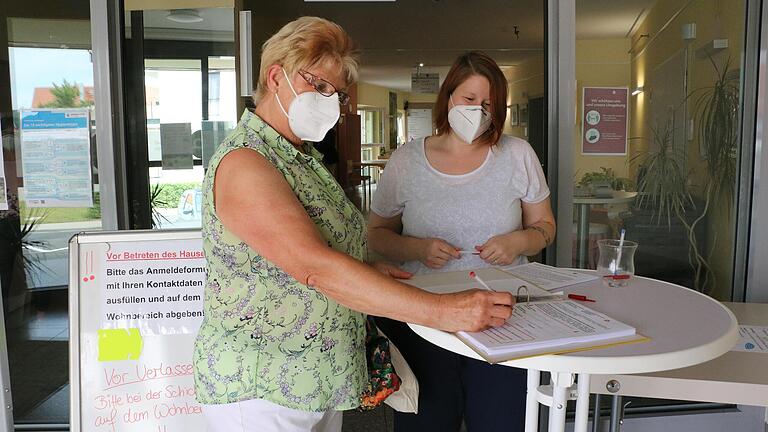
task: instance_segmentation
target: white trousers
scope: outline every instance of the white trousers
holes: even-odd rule
[[[217,404],[203,405],[202,410],[206,420],[208,432],[340,432],[342,425],[342,411],[311,412],[287,408],[262,399],[254,399],[228,404]]]

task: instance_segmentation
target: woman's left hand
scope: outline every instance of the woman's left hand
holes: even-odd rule
[[[377,261],[371,264],[375,269],[384,274],[388,276],[392,277],[396,279],[409,279],[412,277],[412,273],[403,270],[397,266],[391,263],[384,261]]]
[[[525,235],[522,231],[513,231],[515,232],[496,236],[491,238],[482,245],[474,247],[480,252],[479,257],[489,264],[496,266],[503,266],[512,264],[524,249],[524,245],[526,240]]]

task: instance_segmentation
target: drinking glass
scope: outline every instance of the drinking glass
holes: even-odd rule
[[[624,241],[610,239],[598,240],[599,254],[599,258],[597,268],[597,273],[608,287],[622,287],[627,286],[635,272],[634,263],[634,254],[638,245],[636,242],[624,240]]]

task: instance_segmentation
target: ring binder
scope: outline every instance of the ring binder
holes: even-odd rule
[[[526,285],[522,285],[517,288],[516,298],[516,302],[519,303],[523,303],[521,294],[521,290],[524,290],[525,292],[526,297],[525,302],[530,302],[530,297],[531,299],[530,292],[527,286]]]

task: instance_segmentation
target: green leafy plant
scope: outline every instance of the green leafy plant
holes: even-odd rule
[[[639,163],[637,188],[638,194],[636,205],[641,208],[650,208],[657,224],[666,221],[667,227],[671,225],[672,218],[681,214],[689,207],[693,206],[693,200],[687,188],[687,177],[682,164],[684,156],[681,151],[674,149],[672,137],[674,132],[668,123],[663,129],[652,128],[652,145],[650,150],[640,153],[629,161]]]
[[[716,202],[720,204],[718,208],[729,211],[733,208],[736,179],[736,165],[739,141],[739,118],[740,98],[739,77],[731,70],[729,58],[721,68],[710,58],[715,74],[714,82],[711,86],[700,88],[690,93],[686,100],[693,103],[693,116],[697,124],[696,135],[705,163],[705,173],[701,197],[704,203],[696,208],[688,183],[688,176],[684,169],[684,155],[673,147],[673,130],[668,126],[662,129],[652,129],[654,149],[643,153],[632,159],[639,161],[637,206],[653,209],[657,224],[665,221],[669,227],[673,218],[679,220],[687,232],[689,262],[694,272],[693,288],[707,294],[716,284],[716,278],[708,262],[717,247],[717,235],[713,237],[707,251],[702,251],[696,232],[697,228],[708,215]]]
[[[689,98],[694,100],[694,118],[698,121],[697,136],[706,164],[706,174],[703,194],[704,204],[699,216],[689,224],[684,223],[691,234],[709,213],[714,203],[719,203],[718,208],[729,211],[733,208],[736,179],[736,164],[739,141],[739,119],[740,97],[739,78],[730,68],[730,58],[727,59],[722,67],[718,67],[714,60],[709,57],[715,73],[715,80],[712,86],[701,88],[691,93]],[[695,272],[694,287],[703,292],[709,292],[716,284],[715,276],[710,267],[707,260],[717,248],[717,235],[713,236],[707,259],[698,254],[698,244],[695,235],[689,235],[689,249]]]
[[[164,186],[165,185],[157,183],[152,185],[150,191],[150,203],[152,215],[151,222],[151,227],[156,228],[161,227],[163,222],[170,222],[168,218],[164,216],[160,210],[162,208],[166,208],[170,204],[162,199]]]
[[[588,172],[584,174],[579,182],[579,186],[588,186],[595,183],[600,182],[605,182],[612,183],[616,177],[614,172],[612,168],[601,167],[600,171],[596,171]]]
[[[45,219],[48,214],[37,209],[29,209],[22,214],[20,210],[18,199],[14,194],[8,194],[8,211],[0,211],[0,239],[5,245],[4,250],[8,252],[7,263],[11,265],[18,259],[21,265],[27,270],[27,274],[32,276],[49,273],[50,269],[40,261],[37,254],[24,253],[24,250],[32,250],[46,246],[47,242],[31,239],[30,235]]]
[[[189,182],[185,183],[164,183],[161,188],[157,197],[158,202],[162,202],[162,206],[166,208],[173,208],[177,207],[179,200],[185,191],[191,189],[195,189],[200,187],[200,183]]]
[[[74,108],[92,106],[94,101],[83,100],[79,86],[75,83],[70,83],[65,79],[61,85],[52,82],[53,88],[51,90],[54,100],[40,106],[43,108]]]
[[[694,102],[694,116],[698,122],[697,136],[706,164],[707,177],[705,184],[706,191],[705,195],[709,198],[732,204],[733,200],[736,181],[736,164],[739,140],[739,121],[740,95],[739,78],[730,67],[730,57],[720,69],[710,56],[710,61],[715,72],[716,80],[712,86],[699,89],[693,92],[690,97]]]
[[[579,182],[579,186],[587,187],[599,182],[605,182],[609,184],[613,190],[633,191],[635,187],[635,183],[629,178],[621,177],[616,176],[615,172],[612,168],[600,167],[600,171],[594,171],[585,173]]]

